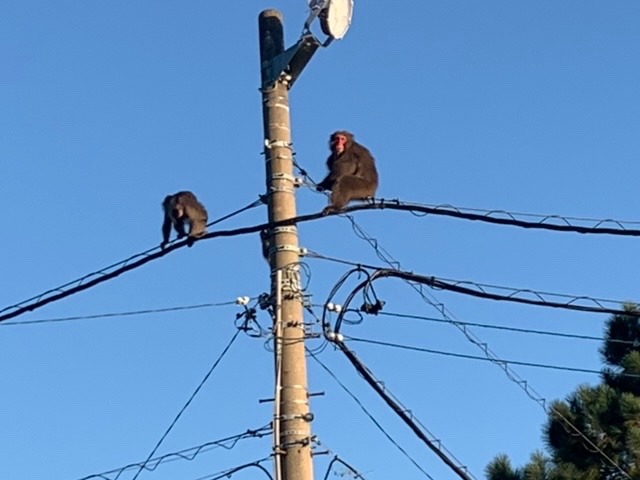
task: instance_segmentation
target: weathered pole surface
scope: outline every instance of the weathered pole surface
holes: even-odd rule
[[[271,296],[275,308],[274,344],[276,371],[276,382],[274,426],[274,451],[276,458],[276,480],[313,480],[311,442],[310,414],[308,398],[303,315],[303,298],[300,281],[298,236],[296,226],[274,228],[268,234],[270,238]],[[283,75],[271,84],[265,85],[269,77],[268,68],[271,60],[284,51],[284,42],[282,16],[278,10],[264,10],[259,17],[259,25],[262,90],[268,206],[268,218],[270,222],[296,217],[295,187],[292,152],[287,77]]]

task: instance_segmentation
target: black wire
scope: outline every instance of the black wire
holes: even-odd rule
[[[133,255],[128,258],[76,279],[10,306],[0,309],[0,322],[10,319],[48,304],[92,287],[105,281],[109,280],[163,256],[179,248],[190,245],[192,239],[186,239],[181,241],[174,242],[163,250],[158,246]],[[236,234],[252,233],[258,230],[247,231],[240,229],[228,231],[213,232],[207,235],[208,239],[217,236],[232,236]],[[254,201],[247,206],[210,223],[214,224],[249,208],[259,205],[261,202]],[[120,267],[115,270],[107,272],[116,267]],[[73,285],[77,286],[65,290]],[[131,263],[135,258],[140,258]],[[288,224],[292,221],[287,220]],[[154,250],[156,253],[151,254]]]
[[[405,449],[398,444],[367,409],[354,393],[352,393],[324,363],[314,354],[307,349],[309,354],[338,384],[356,403],[365,414],[388,440],[418,469],[428,478],[432,480],[436,480],[432,476],[427,473],[409,454]]]
[[[396,278],[425,285],[435,289],[446,290],[481,298],[499,301],[505,301],[532,305],[588,312],[640,317],[640,311],[634,312],[621,309],[608,308],[601,305],[599,300],[588,297],[568,297],[573,299],[566,303],[554,302],[546,300],[538,300],[497,294],[486,291],[482,288],[488,286],[469,282],[463,282],[475,286],[477,289],[460,286],[461,281],[455,284],[430,276],[430,277],[394,269],[380,269],[371,273],[369,277],[355,288],[345,300],[343,309],[339,314],[334,329],[338,333],[345,314],[348,310],[348,306],[355,295],[361,290],[368,288],[376,280],[380,278]],[[576,305],[570,302],[580,299],[588,299],[600,306],[595,307],[584,305]],[[539,292],[527,290],[528,293],[532,293],[542,298]],[[515,293],[524,291],[522,290],[514,290]]]
[[[144,468],[150,471],[157,469],[159,465],[178,460],[183,460],[192,461],[201,454],[210,450],[221,447],[229,450],[233,448],[240,440],[248,438],[260,438],[273,432],[269,424],[254,430],[248,430],[245,432],[218,440],[208,442],[195,447],[185,449],[175,452],[168,453],[151,459]],[[83,477],[78,480],[90,480],[94,479],[113,480],[118,480],[125,471],[145,464],[138,462],[123,467]],[[153,462],[153,467],[148,466]],[[117,474],[114,476],[108,476],[113,474]]]
[[[331,469],[334,463],[338,462],[340,463],[348,469],[354,474],[354,478],[359,478],[363,480],[365,480],[363,476],[351,466],[336,455],[334,457],[329,464],[327,468],[325,476],[324,475],[324,480],[327,480],[331,471]]]
[[[99,314],[80,316],[75,316],[54,318],[15,322],[8,322],[0,323],[0,327],[22,325],[27,325],[62,322],[82,320],[90,320],[104,318],[132,316],[150,314],[190,310],[226,306],[236,305],[237,301],[228,301],[230,302],[213,303],[185,306],[167,307],[167,308],[122,312],[116,312]]]
[[[494,362],[486,357],[429,349],[421,347],[412,346],[389,342],[347,336],[343,337],[353,342],[357,342],[406,350],[452,357],[475,360]],[[600,375],[602,372],[598,370],[575,367],[570,367],[512,360],[507,360],[501,359],[500,362],[509,365],[515,365],[557,370],[582,373],[595,374]],[[632,378],[640,378],[640,375],[634,374],[627,374],[621,373],[616,375]]]
[[[505,372],[508,379],[520,387],[528,396],[542,407],[547,413],[551,412],[563,421],[570,434],[579,436],[583,441],[585,448],[592,448],[599,453],[606,461],[620,472],[625,478],[631,478],[629,474],[601,449],[554,406],[547,407],[547,400],[532,388],[527,381],[521,377],[507,365],[501,362],[499,357],[491,350],[486,342],[482,342],[472,331],[465,326],[458,323],[452,318],[443,304],[429,298],[423,289],[421,284],[405,280],[425,301],[439,311],[443,317],[449,320],[451,324],[460,330],[468,340],[482,350],[486,357],[490,359]],[[352,225],[356,235],[369,243],[374,249],[379,258],[395,269],[401,269],[400,262],[394,259],[392,255],[379,245],[377,240],[368,235],[357,223],[351,215],[346,215]]]
[[[266,457],[255,461],[248,463],[210,475],[208,475],[196,480],[218,480],[226,477],[229,478],[234,474],[245,469],[254,467],[260,470],[271,480],[273,480],[273,478],[269,471],[260,464],[270,459],[272,457]]]
[[[252,208],[262,205],[264,202],[262,198],[259,199],[249,204],[248,205],[228,214],[217,219],[207,224],[207,227],[210,227],[241,213]]]
[[[425,445],[437,456],[457,475],[463,480],[472,480],[474,477],[469,473],[467,468],[461,465],[459,461],[452,459],[443,449],[442,443],[437,440],[430,439],[420,427],[407,412],[407,410],[398,404],[369,370],[345,344],[341,340],[335,339],[334,343],[345,355],[350,362],[367,383],[373,388],[383,400],[404,422]]]
[[[450,217],[501,225],[514,226],[527,229],[537,229],[561,232],[570,232],[586,234],[601,234],[636,237],[640,236],[640,228],[625,228],[624,224],[637,226],[640,222],[626,222],[610,219],[591,219],[572,217],[564,217],[557,215],[516,214],[500,210],[493,210],[465,209],[447,205],[430,206],[405,202],[397,200],[374,199],[372,203],[352,205],[339,213],[353,212],[362,210],[383,209],[388,209]],[[571,224],[570,220],[585,221],[591,221],[596,224],[590,227]],[[515,215],[536,217],[541,219],[537,222],[518,220]],[[602,227],[602,223],[615,223],[619,228]],[[555,220],[563,223],[544,223],[550,220]],[[495,217],[496,214],[506,215],[506,217]],[[479,211],[484,213],[473,213]]]
[[[529,334],[533,334],[574,339],[585,340],[600,341],[601,342],[605,340],[603,337],[549,331],[514,327],[462,321],[455,320],[457,324],[468,326],[505,331]],[[450,324],[452,321],[439,318],[417,315],[403,314],[392,312],[379,311],[378,315],[398,318],[422,320],[430,322]],[[611,339],[607,340],[613,343],[617,343],[635,346],[640,346],[637,341],[632,341]]]
[[[141,266],[165,255],[176,249],[192,244],[193,239],[186,239],[172,244],[163,250],[149,254],[160,247],[153,248],[61,286],[50,290],[11,306],[0,309],[0,313],[12,310],[11,312],[0,315],[0,322],[13,318],[26,312],[34,310],[54,301],[58,300],[79,292],[116,277],[123,273]],[[402,204],[398,201],[387,202],[383,200],[377,200],[372,204],[356,205],[348,207],[340,212],[330,213],[330,215],[372,209],[392,209],[451,216],[471,220],[477,220],[493,223],[524,227],[561,231],[570,231],[582,233],[604,233],[616,235],[640,236],[640,230],[632,229],[615,229],[600,227],[585,227],[526,222],[515,220],[511,218],[496,218],[483,215],[468,213],[463,213],[458,210],[443,210],[444,207],[428,207],[417,205]],[[224,231],[210,232],[196,241],[219,237],[229,237],[251,233],[257,233],[261,230],[300,223],[325,217],[322,213],[317,213],[254,226]],[[378,252],[381,248],[375,240],[369,238],[365,235],[361,234]],[[260,203],[256,201],[248,206],[222,218],[227,218]],[[104,271],[119,266],[123,266],[109,273]],[[141,256],[145,257],[130,264],[128,262]],[[78,285],[68,290],[62,290],[74,284]],[[545,218],[557,218],[557,216],[546,216]],[[357,224],[351,219],[355,229]],[[87,279],[98,276],[84,283]],[[393,265],[395,269],[400,265]],[[210,224],[219,222],[215,221]]]
[[[142,463],[132,479],[132,480],[136,480],[147,464],[151,459],[177,422],[181,416],[191,403],[195,397],[211,375],[234,342],[241,331],[238,329],[233,336],[218,358],[214,363],[201,382],[181,409],[175,418],[157,443],[143,464]]]

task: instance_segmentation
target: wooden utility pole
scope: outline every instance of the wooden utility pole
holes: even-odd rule
[[[303,320],[303,294],[300,282],[298,234],[295,226],[273,228],[267,235],[270,239],[269,255],[271,270],[271,297],[274,307],[274,344],[276,371],[276,385],[274,413],[274,448],[276,471],[276,480],[313,480],[310,421],[312,417],[309,411],[305,349],[305,330]],[[259,28],[263,110],[268,207],[269,223],[296,217],[296,210],[288,94],[290,77],[284,73],[271,82],[272,61],[284,51],[282,14],[275,10],[264,10],[259,17]]]

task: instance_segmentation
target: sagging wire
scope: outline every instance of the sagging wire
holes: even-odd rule
[[[578,436],[582,439],[584,446],[600,454],[603,459],[626,478],[631,478],[629,474],[591,440],[552,404],[549,408],[547,399],[540,394],[525,380],[500,359],[498,355],[470,329],[456,320],[443,303],[439,302],[436,298],[424,291],[423,285],[405,280],[420,296],[425,302],[435,308],[443,318],[459,329],[470,342],[480,348],[484,355],[504,371],[507,378],[521,388],[530,399],[539,404],[547,414],[553,414],[562,421],[566,431],[572,435]],[[378,244],[377,240],[368,235],[357,223],[352,216],[347,215],[354,228],[356,234],[373,246],[377,256],[394,269],[400,270],[401,265],[391,254]],[[338,340],[340,334],[335,334]]]
[[[467,468],[462,465],[421,423],[414,421],[413,416],[406,414],[409,410],[404,407],[381,386],[382,382],[378,381],[373,375],[355,356],[343,343],[343,338],[339,331],[339,326],[347,312],[354,311],[348,307],[355,296],[361,289],[363,293],[363,304],[359,310],[375,315],[382,307],[384,303],[376,296],[372,286],[371,274],[359,265],[344,274],[336,283],[329,294],[323,310],[322,322],[326,339],[336,345],[347,357],[363,377],[392,409],[437,456],[459,476],[464,480],[469,480],[473,478]],[[336,308],[333,298],[341,288],[352,275],[365,276],[366,279],[353,290],[342,305]],[[329,310],[337,311],[338,315],[336,326],[332,329],[326,315]]]
[[[174,250],[188,245],[189,239],[171,242],[163,251],[159,246],[154,247],[133,255],[124,260],[117,262],[59,286],[51,289],[13,305],[0,309],[0,322],[10,319],[48,304],[97,285],[163,256]],[[242,208],[211,222],[209,225],[213,225],[238,214],[248,209],[261,205],[263,200],[253,202]]]
[[[413,214],[444,216],[499,225],[512,226],[521,228],[587,234],[603,234],[617,236],[636,237],[640,236],[639,221],[625,221],[610,219],[593,219],[587,218],[525,213],[513,213],[503,210],[486,210],[457,207],[448,204],[432,205],[404,202],[398,199],[387,200],[382,198],[376,198],[371,202],[349,206],[340,213],[345,213],[363,210],[384,209],[407,211]],[[537,221],[523,220],[516,217],[530,217],[539,219]],[[587,222],[593,225],[577,225],[578,222]],[[606,227],[605,224],[612,224],[616,227]]]
[[[155,471],[162,464],[180,460],[193,461],[201,454],[217,448],[223,448],[229,450],[233,449],[239,441],[250,438],[261,438],[267,435],[271,435],[272,431],[270,424],[264,426],[254,430],[248,430],[245,432],[218,440],[212,441],[193,447],[174,452],[168,453],[158,457],[152,458],[143,468],[148,471]],[[142,462],[137,462],[122,467],[80,478],[79,480],[118,480],[124,472],[145,464]]]
[[[345,461],[333,452],[316,437],[314,437],[313,442],[315,446],[322,447],[327,451],[321,453],[323,454],[332,454],[333,457],[328,466],[323,480],[327,480],[332,468],[335,463],[339,463],[347,468],[353,478],[358,479],[365,480],[365,477],[352,466]],[[315,453],[316,456],[320,453]]]
[[[596,299],[591,297],[562,295],[523,289],[514,289],[483,284],[467,281],[448,281],[432,276],[426,276],[394,269],[378,269],[369,275],[367,279],[360,284],[356,291],[363,290],[363,292],[371,291],[371,285],[378,278],[398,278],[410,283],[415,283],[425,285],[434,289],[445,290],[490,300],[503,301],[586,312],[633,316],[640,317],[640,311],[629,311],[618,308],[604,307],[604,303],[613,303],[613,300]],[[544,296],[552,296],[570,298],[566,303],[547,300]],[[497,289],[508,290],[513,293],[504,295],[490,292],[489,289]],[[524,298],[516,296],[523,293],[531,294],[535,298]],[[580,301],[592,302],[596,306],[582,305],[576,303]],[[336,333],[343,319],[339,318],[336,324]],[[374,314],[379,305],[374,305]],[[360,309],[364,311],[365,305]]]
[[[383,386],[383,382],[377,379],[372,373],[356,356],[354,352],[347,348],[343,341],[337,337],[332,342],[344,353],[347,358],[370,386],[374,389],[387,404],[410,428],[423,443],[434,453],[457,475],[464,480],[474,480],[476,479],[466,467],[443,445],[441,441],[432,434],[417,418],[413,416],[412,412],[398,402],[392,394]]]
[[[324,480],[327,480],[332,468],[335,463],[340,463],[349,470],[352,474],[353,478],[357,479],[359,478],[365,480],[365,477],[358,472],[350,465],[340,458],[339,456],[335,455],[329,464],[325,473]]]
[[[307,351],[312,358],[330,375],[349,397],[351,397],[365,414],[384,436],[426,477],[431,480],[435,480],[429,473],[425,471],[411,455],[391,436],[369,411],[353,392],[342,382],[340,380],[318,357],[307,349]]]
[[[242,329],[236,329],[236,331],[227,345],[206,374],[200,383],[196,388],[185,404],[181,409],[160,439],[150,453],[147,458],[139,467],[132,480],[136,480],[140,474],[156,453],[159,448],[188,407],[210,377],[219,364],[235,341]]]
[[[518,333],[539,335],[563,338],[603,342],[605,341],[605,337],[588,335],[576,334],[553,331],[514,327],[476,322],[457,321],[462,325],[494,330]],[[419,315],[406,314],[394,312],[380,312],[380,316],[385,316],[404,319],[408,319],[439,323],[450,323],[445,319]],[[640,341],[636,340],[630,341],[631,340],[607,339],[608,342],[631,346],[637,349],[640,348]]]
[[[261,464],[271,459],[270,456],[258,460],[235,467],[221,471],[217,473],[212,474],[197,478],[196,480],[219,480],[223,478],[229,478],[235,474],[243,470],[250,468],[257,468],[263,472],[270,480],[274,480],[269,471]]]
[[[76,316],[63,317],[15,322],[4,322],[0,323],[0,327],[9,326],[28,325],[63,322],[85,320],[90,320],[106,318],[121,317],[142,315],[163,313],[192,310],[235,305],[238,300],[225,302],[200,304],[195,305],[179,306],[163,308],[121,312],[112,312],[99,314]],[[252,300],[258,297],[251,297]]]
[[[411,351],[438,355],[465,359],[483,361],[492,361],[485,357],[437,350],[414,346],[407,345],[384,341],[375,340],[348,336],[340,334],[342,338],[350,341]],[[571,367],[513,360],[502,360],[503,364],[563,371],[590,374],[601,375],[603,371],[577,367]],[[636,374],[617,373],[615,376],[631,378],[640,378],[640,375]]]
[[[457,280],[416,274],[412,272],[404,271],[394,265],[392,269],[385,268],[329,257],[310,251],[308,256],[352,266],[359,269],[373,270],[374,277],[395,277],[400,278],[410,283],[414,282],[439,290],[445,290],[476,297],[498,301],[502,301],[587,312],[640,317],[640,311],[628,311],[624,309],[607,307],[606,304],[625,304],[630,302],[625,301],[592,297],[584,295],[573,295],[487,284],[466,280]],[[366,313],[370,310],[374,314],[381,311],[384,304],[365,302],[360,310]],[[372,287],[370,281],[365,290],[365,296]],[[567,299],[563,302],[550,300],[549,298]],[[507,291],[507,294],[499,294],[491,291]],[[351,323],[345,319],[345,323]]]
[[[198,239],[198,241],[220,237],[227,237],[260,232],[261,230],[300,223],[323,218],[330,215],[343,215],[350,219],[357,235],[369,242],[376,251],[384,251],[377,241],[366,235],[354,221],[349,212],[372,209],[391,209],[424,212],[439,215],[445,215],[472,220],[480,220],[492,223],[560,231],[570,231],[582,233],[603,233],[615,235],[640,236],[640,229],[615,229],[600,227],[600,224],[610,221],[602,220],[594,227],[581,227],[570,225],[522,222],[511,219],[495,218],[484,215],[461,213],[455,210],[446,210],[440,207],[436,208],[405,204],[395,201],[387,202],[382,199],[367,204],[350,206],[341,211],[327,214],[316,213],[249,227],[211,232]],[[159,247],[155,247],[55,288],[46,291],[16,304],[0,309],[0,322],[13,318],[104,282],[170,253],[174,250],[187,246],[191,241],[187,240],[175,241],[159,252]],[[400,268],[398,262],[390,262],[393,268]],[[245,209],[256,204],[262,204],[262,200],[253,203]],[[544,219],[555,218],[558,216],[545,216]],[[623,222],[611,220],[622,226]]]

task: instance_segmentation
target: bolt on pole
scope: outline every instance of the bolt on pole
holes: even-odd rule
[[[313,480],[310,419],[305,350],[305,329],[303,321],[303,293],[301,288],[299,264],[299,250],[297,226],[275,227],[268,232],[269,258],[271,269],[271,297],[276,311],[274,316],[276,381],[274,425],[274,447],[276,480]],[[284,42],[282,16],[278,10],[264,10],[259,17],[259,30],[266,171],[266,182],[268,202],[268,221],[273,222],[296,217],[296,209],[288,93],[290,77],[284,72],[269,84],[271,62],[284,52]]]

